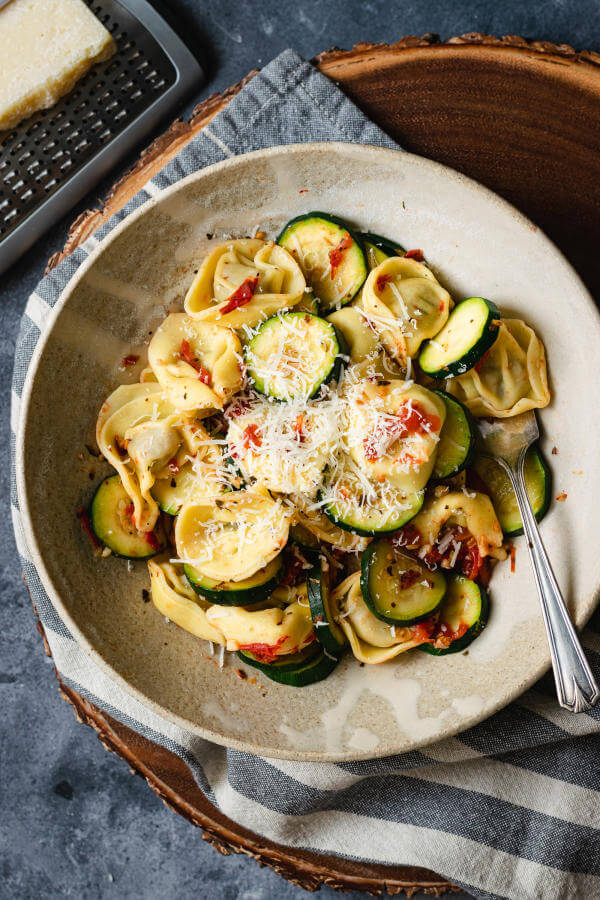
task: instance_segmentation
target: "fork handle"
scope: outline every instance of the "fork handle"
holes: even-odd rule
[[[590,709],[600,700],[600,692],[572,623],[541,538],[537,523],[531,507],[525,484],[524,473],[524,463],[526,448],[524,448],[514,468],[499,460],[511,480],[521,516],[540,599],[550,650],[558,698],[560,706],[573,712],[582,712]]]

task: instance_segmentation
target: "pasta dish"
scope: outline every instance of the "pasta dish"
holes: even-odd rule
[[[549,404],[545,351],[536,333],[521,319],[504,318],[492,300],[475,296],[455,302],[424,260],[422,250],[408,250],[376,234],[359,232],[338,217],[315,211],[290,221],[275,241],[260,237],[229,239],[214,246],[196,272],[180,311],[170,313],[152,334],[138,382],[119,385],[103,403],[97,421],[97,449],[115,471],[99,485],[88,509],[78,514],[100,554],[148,561],[151,600],[162,615],[204,641],[236,653],[241,660],[283,685],[304,686],[328,677],[348,649],[362,664],[384,663],[413,648],[439,657],[464,651],[486,625],[489,607],[488,585],[493,565],[507,558],[511,539],[523,530],[516,501],[506,475],[495,462],[477,453],[475,417],[507,417]],[[538,446],[526,458],[526,484],[538,520],[546,513],[550,495],[550,474]]]

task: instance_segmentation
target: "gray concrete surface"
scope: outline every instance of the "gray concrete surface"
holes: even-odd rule
[[[0,897],[27,900],[56,897],[185,900],[196,896],[230,900],[295,900],[304,893],[246,858],[220,856],[202,841],[198,832],[163,806],[141,779],[131,776],[125,764],[105,751],[91,730],[77,724],[70,708],[58,696],[54,676],[34,626],[33,612],[23,585],[11,528],[8,500],[9,464],[9,403],[12,362],[19,319],[27,297],[43,273],[45,262],[62,244],[78,208],[52,229],[12,270],[0,278],[0,367],[2,415],[0,421],[0,489],[5,502],[0,523],[0,806]],[[198,98],[222,89],[290,45],[308,58],[333,45],[349,47],[359,40],[392,42],[405,34],[439,33],[444,38],[474,29],[499,35],[513,33],[600,51],[600,23],[597,0],[477,0],[392,2],[388,0],[241,0],[170,0],[168,6],[203,61],[209,78]],[[78,206],[83,210],[104,193],[108,181]],[[332,900],[334,892],[325,888],[319,896]]]

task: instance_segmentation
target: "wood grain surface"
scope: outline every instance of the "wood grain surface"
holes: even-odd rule
[[[359,44],[347,52],[334,48],[313,60],[325,75],[331,77],[364,112],[409,151],[440,161],[478,180],[505,197],[542,227],[574,264],[592,292],[600,296],[600,255],[597,250],[600,222],[600,54],[574,51],[570,46],[527,41],[514,35],[500,39],[471,33],[440,43],[436,36],[406,37],[392,45]],[[456,889],[431,871],[405,866],[366,865],[330,856],[291,849],[265,840],[223,816],[202,794],[187,767],[177,756],[128,729],[62,683],[57,672],[61,695],[72,704],[78,719],[94,728],[104,746],[125,760],[171,808],[202,829],[203,837],[223,854],[243,853],[270,867],[290,881],[313,892],[323,884],[342,890],[411,895],[419,889],[437,896]],[[49,271],[119,209],[197,133],[256,74],[252,71],[243,81],[197,105],[189,121],[177,121],[148,147],[132,169],[114,185],[101,205],[82,214],[71,226],[65,247],[48,262]]]

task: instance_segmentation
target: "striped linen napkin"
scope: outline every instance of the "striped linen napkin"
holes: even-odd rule
[[[600,899],[600,709],[575,716],[558,708],[551,676],[546,676],[520,700],[471,730],[423,749],[390,758],[337,765],[278,761],[226,750],[170,724],[131,697],[101,672],[74,640],[53,607],[32,564],[21,525],[13,473],[12,496],[14,526],[25,575],[61,676],[68,685],[138,732],[180,755],[189,765],[200,786],[223,813],[269,839],[288,845],[379,863],[415,865],[432,869],[479,898],[513,898],[517,900]],[[157,192],[198,169],[243,152],[285,143],[338,140],[396,147],[393,141],[368,120],[336,87],[296,53],[288,49],[256,76],[210,124],[105,225],[42,280],[26,306],[16,350],[13,391],[13,424],[18,427],[20,398],[29,362],[61,291],[96,244],[132,211]],[[596,615],[583,637],[596,677],[600,678],[600,615]]]

